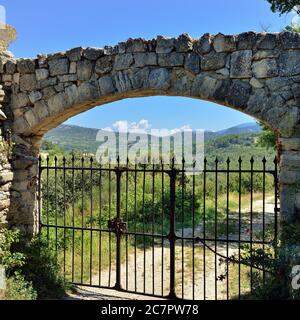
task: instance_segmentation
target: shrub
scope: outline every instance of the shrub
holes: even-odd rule
[[[261,300],[296,300],[300,299],[300,290],[296,290],[291,286],[293,275],[292,270],[295,265],[300,265],[300,250],[299,246],[300,232],[300,223],[296,221],[295,222],[282,226],[282,232],[281,237],[285,242],[278,242],[275,247],[275,243],[267,249],[262,251],[262,248],[244,248],[244,252],[241,257],[241,263],[250,266],[254,266],[252,277],[253,284],[252,291],[243,298]],[[261,270],[265,270],[265,279],[263,278],[263,274]]]
[[[65,294],[65,290],[67,287],[62,276],[60,267],[57,262],[53,250],[46,244],[44,240],[36,238],[31,241],[29,245],[22,243],[20,248],[26,257],[26,263],[22,266],[21,271],[25,278],[32,283],[37,293],[37,299],[51,299],[62,298]]]
[[[57,263],[52,251],[48,246],[43,239],[34,238],[30,241],[21,235],[18,230],[2,230],[0,233],[0,262],[5,268],[7,279],[7,288],[5,294],[5,298],[14,300],[51,299],[63,297],[67,288],[62,275],[60,267]]]
[[[6,291],[5,298],[9,300],[36,300],[37,298],[37,293],[35,289],[33,288],[32,283],[26,280],[25,277],[18,272],[15,272],[12,276],[8,278],[7,283],[7,287]]]

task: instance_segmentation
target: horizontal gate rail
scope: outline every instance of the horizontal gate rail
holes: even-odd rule
[[[243,260],[243,255],[249,250],[251,262],[253,250],[260,249],[277,254],[278,220],[279,207],[278,196],[277,159],[268,162],[264,157],[259,165],[251,158],[243,169],[241,157],[235,162],[228,160],[221,161],[217,158],[210,163],[205,157],[202,170],[196,168],[195,161],[191,168],[187,168],[184,159],[181,165],[175,165],[173,160],[171,164],[151,164],[103,165],[95,163],[94,159],[82,157],[76,160],[74,156],[70,159],[54,157],[54,161],[48,158],[39,161],[39,214],[40,232],[55,251],[58,261],[62,266],[66,281],[79,285],[111,289],[172,299],[220,299],[241,298],[243,294],[252,291],[254,273],[259,271],[265,284],[268,271],[263,268]],[[247,272],[251,278],[246,279]]]
[[[184,237],[175,235],[175,239],[177,240],[181,239],[186,240],[196,241],[194,242],[197,243],[203,242],[206,240],[207,242],[211,241],[211,242],[215,241],[227,243],[227,242],[234,243],[242,243],[246,244],[250,242],[246,240],[238,240],[232,239],[230,240],[222,238],[214,238],[204,237],[206,238],[197,237],[191,238],[193,237]],[[92,228],[79,227],[75,227],[64,225],[56,225],[41,223],[41,227],[57,228],[59,229],[80,230],[88,231],[105,232],[110,233],[113,232],[109,229]],[[148,237],[161,237],[167,239],[168,239],[168,235],[164,235],[152,233],[133,232],[127,231],[126,234],[131,235],[136,235]],[[252,240],[253,245],[254,244],[265,244],[272,245],[274,244],[274,240],[270,241],[264,241]]]
[[[77,167],[49,166],[49,167],[41,165],[40,168],[42,170],[50,169],[48,170],[60,170],[93,171],[97,171],[102,170],[100,171],[114,172],[118,171],[127,172],[137,172],[164,173],[171,174],[173,170],[176,171],[176,174],[181,173],[217,173],[215,172],[222,173],[238,173],[241,171],[234,169],[227,169],[229,170],[223,169],[183,169],[185,170],[175,168],[173,169],[152,169],[148,168],[142,169],[137,169],[126,167],[120,167],[122,168],[114,167],[115,168],[95,167],[91,168],[87,167]],[[244,169],[240,172],[245,173],[264,173],[264,172],[269,174],[276,175],[276,170],[270,170],[256,169],[250,170]]]

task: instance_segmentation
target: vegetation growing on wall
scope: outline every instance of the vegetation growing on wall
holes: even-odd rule
[[[258,146],[267,148],[268,149],[276,149],[276,139],[277,141],[276,135],[272,130],[262,123],[261,122],[262,130],[262,131],[260,135],[258,136],[257,143]]]
[[[65,291],[68,287],[64,282],[59,266],[54,258],[53,253],[41,238],[35,238],[30,241],[23,238],[19,230],[10,230],[4,229],[0,231],[0,265],[4,266],[7,279],[7,284],[6,289],[2,294],[5,299],[14,300],[27,300],[59,298],[65,296]]]

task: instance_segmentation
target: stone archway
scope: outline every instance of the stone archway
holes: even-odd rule
[[[2,135],[4,140],[13,143],[12,155],[3,156],[3,163],[0,169],[1,223],[23,226],[25,230],[31,231],[37,228],[36,200],[37,178],[37,159],[40,144],[43,134],[73,116],[96,106],[126,98],[160,95],[181,96],[206,100],[233,108],[261,120],[277,132],[279,137],[280,163],[281,217],[289,221],[295,217],[300,209],[300,140],[299,116],[300,96],[300,35],[291,32],[275,33],[260,33],[248,32],[237,35],[206,34],[198,39],[192,39],[186,34],[173,38],[158,37],[149,41],[142,39],[130,39],[113,47],[107,46],[102,49],[88,48],[77,48],[55,54],[41,55],[33,59],[15,59],[3,51],[0,60],[2,108]]]

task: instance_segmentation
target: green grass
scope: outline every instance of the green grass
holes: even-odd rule
[[[57,229],[57,246],[58,252],[57,256],[60,263],[61,267],[65,272],[66,280],[78,283],[93,284],[99,284],[99,269],[107,274],[111,265],[111,281],[102,279],[100,284],[114,286],[116,255],[116,241],[114,233],[110,235],[106,232],[92,231],[70,230]],[[127,249],[128,254],[133,254],[135,243],[137,246],[138,250],[148,249],[154,244],[152,238],[140,236],[136,237],[136,244],[134,237],[128,236],[127,246],[125,240],[121,240],[121,263],[125,261],[126,256],[125,253]],[[217,236],[226,235],[227,231],[227,195],[222,194],[218,199],[217,226]],[[215,204],[214,199],[208,199],[206,203],[206,237],[214,237],[215,227]],[[237,293],[238,283],[237,279],[238,271],[238,265],[230,265],[229,271],[230,275],[229,279],[230,285],[230,296],[234,298]],[[185,249],[185,265],[186,281],[191,281],[190,276],[192,268],[191,261],[192,247],[186,242]],[[229,193],[230,215],[237,215],[237,211],[239,206],[239,197],[237,193]],[[74,226],[82,227],[82,209],[80,199],[74,207]],[[197,246],[195,253],[198,262],[195,266],[195,271],[200,274],[203,272],[203,266],[201,262],[203,251],[202,247]],[[96,216],[93,220],[93,228],[106,228],[105,218],[100,221],[96,218],[99,208],[95,204],[92,216]],[[249,268],[242,266],[241,271],[242,280],[241,281],[242,292],[247,292],[249,285],[246,279],[246,275]],[[155,231],[162,231],[166,235],[169,230],[168,216],[164,218],[164,228],[159,223],[153,227]],[[187,214],[187,218],[182,225],[181,221],[177,225],[178,234],[180,235],[181,227],[188,228],[192,226],[191,216]],[[66,225],[73,226],[73,211],[71,206],[66,211]],[[90,213],[87,208],[84,214],[83,219],[83,227],[90,228]],[[228,228],[229,233],[233,233],[237,231],[237,224],[235,219],[229,219]],[[52,227],[49,230],[49,236],[52,244],[56,242],[56,229]],[[249,205],[249,195],[241,195],[242,203],[243,207]],[[64,215],[59,215],[57,219],[58,225],[64,225]],[[146,233],[152,233],[152,224],[147,224],[144,228]],[[203,218],[200,214],[196,220],[195,227],[202,223]],[[52,213],[49,219],[50,224],[56,224],[56,218]],[[256,192],[253,196],[253,201],[261,199],[262,195]],[[143,230],[143,223],[139,222],[136,224],[138,232]],[[206,250],[207,258],[211,259],[214,255],[208,250]],[[47,229],[43,228],[43,236],[46,237],[47,233]],[[180,259],[176,264],[180,265]],[[73,256],[73,247],[74,249],[74,259]],[[200,207],[198,212],[201,213]],[[66,250],[64,254],[64,246]],[[74,263],[74,270],[72,267]]]

